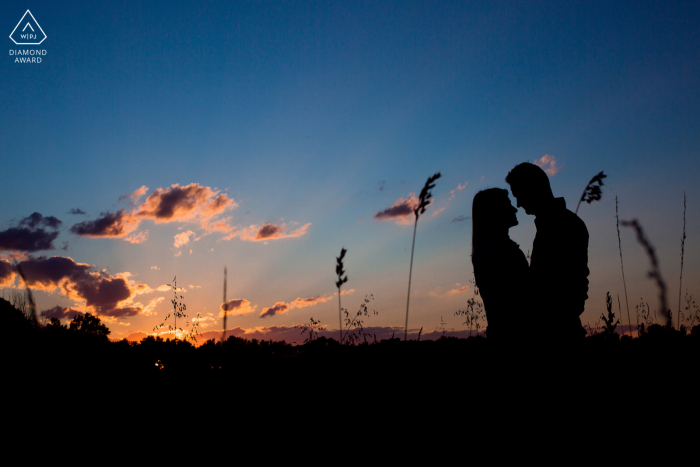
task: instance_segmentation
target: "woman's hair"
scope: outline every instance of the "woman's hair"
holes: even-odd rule
[[[506,202],[510,202],[508,199],[508,191],[500,188],[491,188],[480,191],[474,196],[472,208],[472,255],[477,246],[483,244],[493,238],[494,227],[500,225],[497,221],[498,216],[503,215],[502,205]]]

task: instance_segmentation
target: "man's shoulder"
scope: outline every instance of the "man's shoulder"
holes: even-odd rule
[[[562,215],[565,222],[571,228],[588,234],[587,228],[585,223],[577,214],[566,208]]]
[[[538,225],[538,231],[543,230],[556,235],[563,234],[567,236],[575,236],[588,238],[588,231],[585,222],[579,218],[577,214],[566,208],[565,204],[561,203],[559,208],[549,214],[546,221]]]

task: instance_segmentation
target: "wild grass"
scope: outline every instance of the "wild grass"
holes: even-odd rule
[[[620,224],[619,218],[618,203],[618,199],[616,195],[615,199],[616,219],[616,227],[617,231],[619,252],[621,265],[622,276],[626,302],[626,306],[628,317],[628,322],[630,334],[631,336],[631,321],[629,307],[625,275],[624,270],[623,259],[621,245],[621,239],[619,226]]]
[[[223,329],[222,342],[226,342],[227,322],[227,312],[228,308],[227,295],[227,269],[225,265],[224,270],[223,296],[223,306],[222,304],[223,312]]]
[[[431,199],[432,197],[431,189],[435,187],[434,182],[442,176],[439,172],[428,178],[419,196],[419,204],[414,210],[414,217],[415,215],[413,238],[410,264],[409,271],[409,277],[407,299],[406,313],[405,328],[404,341],[407,341],[408,318],[409,314],[410,294],[412,271],[417,225],[420,215],[424,213],[428,205],[432,203]]]
[[[199,312],[191,327],[188,321],[184,327],[191,329],[186,329],[177,326],[177,318],[184,319],[188,316],[186,313],[186,304],[181,300],[185,297],[177,294],[182,289],[177,287],[176,275],[173,280],[173,285],[169,284],[174,294],[174,298],[170,300],[173,307],[172,312],[167,315],[161,324],[153,328],[154,332],[165,327],[167,324],[168,332],[173,335],[173,339],[183,338],[183,340],[191,340],[197,341],[196,336],[199,335],[198,329],[199,325]],[[174,323],[171,325],[166,322],[172,318]]]
[[[679,287],[678,310],[678,326],[679,332],[681,325],[681,304],[682,282],[683,273],[684,257],[684,247],[686,236],[686,195],[684,191],[684,200],[683,223],[683,232],[681,240],[681,259],[680,272]]]
[[[349,345],[354,345],[359,342],[361,337],[366,344],[369,334],[364,332],[364,319],[370,316],[368,304],[374,300],[373,294],[369,295],[366,295],[358,310],[355,315],[351,316],[347,309],[344,309],[346,330],[345,333],[341,338],[341,344],[344,340]],[[377,315],[379,313],[375,310],[372,310],[373,315]],[[376,343],[376,335],[373,336]]]
[[[583,193],[578,203],[575,213],[577,214],[579,208],[581,204],[581,202],[585,201],[589,204],[594,201],[599,201],[602,197],[602,192],[600,187],[604,186],[603,180],[606,176],[602,170],[590,180]]]
[[[343,335],[341,296],[342,295],[341,290],[342,285],[348,281],[348,276],[343,277],[346,272],[344,268],[343,260],[347,251],[345,248],[341,248],[340,256],[336,257],[336,273],[337,279],[335,284],[338,289],[339,317],[339,342],[342,343]]]
[[[648,277],[654,280],[659,290],[659,307],[664,318],[664,326],[671,325],[671,314],[670,310],[667,306],[666,285],[661,274],[658,261],[654,247],[646,237],[642,228],[637,219],[629,221],[621,221],[622,226],[634,229],[638,241],[644,249],[651,262],[651,269],[648,273]]]
[[[470,281],[474,284],[473,296],[467,301],[467,307],[463,310],[461,309],[455,312],[455,316],[461,316],[464,320],[463,325],[469,325],[469,337],[472,337],[472,333],[475,327],[477,336],[481,331],[481,321],[486,322],[486,316],[483,302],[479,300],[480,294],[479,290],[474,282]]]
[[[36,311],[36,304],[34,300],[33,295],[30,288],[25,275],[19,263],[16,263],[15,265],[19,275],[24,283],[26,292],[26,307],[30,320],[33,325],[37,325],[38,321]]]
[[[612,311],[612,300],[609,290],[606,294],[606,304],[607,316],[604,314],[600,315],[604,325],[602,332],[603,336],[607,338],[611,338],[618,337],[615,331],[616,327],[620,322],[618,318],[615,322],[616,315]]]

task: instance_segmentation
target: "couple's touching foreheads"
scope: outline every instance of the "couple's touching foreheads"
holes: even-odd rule
[[[526,214],[535,216],[536,233],[529,262],[517,243],[509,238],[509,229],[518,225],[517,210],[511,203],[507,189],[492,188],[480,191],[474,197],[472,211],[472,261],[476,284],[482,297],[488,322],[487,335],[490,340],[505,343],[521,343],[534,334],[543,341],[573,342],[581,340],[586,334],[580,319],[588,294],[588,231],[583,221],[574,213],[567,209],[564,198],[554,198],[547,174],[538,166],[525,162],[514,167],[505,178],[518,207],[523,208]]]

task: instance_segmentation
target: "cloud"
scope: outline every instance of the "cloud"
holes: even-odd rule
[[[50,250],[54,249],[53,241],[58,237],[59,232],[48,232],[43,229],[32,230],[28,228],[18,228],[14,227],[0,232],[0,250],[13,251],[34,252],[42,250]]]
[[[549,176],[553,176],[557,174],[561,167],[557,167],[555,157],[545,154],[542,158],[534,161],[534,164],[544,169],[544,170]]]
[[[0,262],[0,287],[4,287],[10,284],[14,283],[16,273],[16,269],[14,265],[8,261],[2,259]]]
[[[179,251],[175,253],[174,256],[177,257],[181,256],[182,252],[183,251]]]
[[[467,183],[466,180],[464,185],[462,185],[458,183],[458,186],[454,189],[450,191],[450,196],[449,200],[453,199],[458,191],[460,191],[466,188],[468,181]]]
[[[134,244],[137,244],[145,242],[147,240],[149,232],[148,230],[145,230],[138,233],[133,233],[125,237],[124,240]]]
[[[149,189],[144,185],[140,187],[140,188],[129,194],[120,196],[118,202],[120,202],[125,199],[129,199],[130,201],[129,205],[134,206],[139,201],[141,197],[147,193]]]
[[[78,310],[69,307],[67,308],[56,306],[52,308],[41,312],[40,315],[49,319],[53,318],[60,319],[67,319],[71,320],[75,317],[79,315],[83,315],[84,313]]]
[[[212,218],[220,214],[226,210],[237,206],[234,200],[229,198],[226,194],[198,184],[194,183],[183,187],[175,184],[168,188],[159,188],[146,198],[144,203],[137,207],[127,211],[129,207],[136,206],[138,200],[148,192],[148,187],[144,186],[127,195],[120,196],[119,201],[130,199],[129,206],[113,213],[109,212],[103,213],[95,220],[77,223],[69,230],[76,235],[91,237],[122,238],[132,243],[143,243],[148,237],[148,230],[132,234],[138,227],[141,221],[145,219],[153,219],[156,223],[179,222],[197,222],[209,233],[216,229],[211,226]],[[230,232],[231,228],[224,223],[225,231]]]
[[[202,316],[198,317],[194,316],[191,320],[193,324],[198,324],[200,328],[205,328],[213,325],[216,324],[217,320],[209,316]]]
[[[414,193],[410,193],[407,199],[400,198],[390,207],[377,213],[372,217],[381,221],[394,221],[399,225],[410,225],[412,221],[411,215],[413,215],[416,207],[418,207],[419,202]]]
[[[344,290],[341,292],[341,296],[346,295],[348,295],[354,293],[355,290],[354,289],[350,289],[348,290]]]
[[[174,236],[174,245],[177,249],[178,248],[190,242],[190,237],[196,236],[195,235],[195,233],[190,230],[183,232]]]
[[[467,220],[471,218],[469,216],[465,216],[461,215],[452,220],[452,222],[462,222]]]
[[[146,284],[137,284],[129,279],[130,273],[111,275],[104,271],[92,271],[91,265],[75,262],[72,258],[56,256],[50,258],[45,257],[29,258],[19,263],[25,275],[28,286],[34,289],[50,292],[57,289],[65,296],[81,304],[76,308],[80,311],[90,311],[97,315],[113,318],[141,314],[144,310],[142,303],[134,303],[134,298],[145,290],[152,291]]]
[[[444,206],[438,209],[435,209],[432,213],[432,217],[435,217],[445,210],[449,205],[451,201],[455,198],[456,193],[462,190],[467,186],[468,182],[465,182],[464,185],[458,183],[458,186],[450,191],[450,196]]]
[[[202,186],[196,183],[181,187],[177,183],[168,188],[159,188],[147,198],[145,202],[136,210],[135,216],[142,218],[149,218],[154,219],[156,223],[179,221],[190,221],[199,220],[205,226],[208,220],[230,208],[236,207],[237,203],[224,193],[220,194],[209,187]]]
[[[281,314],[288,312],[290,309],[289,305],[284,302],[278,302],[273,306],[268,308],[264,308],[260,315],[260,318],[264,318],[270,316]]]
[[[330,300],[337,295],[337,292],[330,295],[322,296],[322,295],[305,298],[298,297],[290,303],[280,302],[276,302],[274,306],[268,308],[264,308],[260,315],[261,318],[285,313],[296,308],[302,308],[315,305],[326,302]],[[342,291],[341,295],[350,294],[354,292],[354,289],[346,291]]]
[[[68,211],[68,214],[79,215],[85,215],[88,214],[84,211],[78,208],[73,208]]]
[[[43,217],[39,212],[35,212],[27,217],[21,220],[19,224],[20,227],[27,227],[30,229],[35,229],[41,227],[45,227],[54,230],[58,229],[63,222],[54,217],[50,216]]]
[[[31,252],[56,249],[53,244],[59,234],[58,229],[63,222],[52,216],[44,216],[37,212],[35,212],[29,216],[20,220],[17,227],[12,227],[0,232],[0,250],[23,252]]]
[[[138,227],[139,221],[124,209],[122,209],[115,213],[108,212],[101,213],[101,217],[91,221],[85,221],[74,225],[70,228],[70,232],[80,236],[93,237],[120,238],[125,237]]]
[[[461,287],[453,289],[447,292],[447,295],[453,295],[466,291],[470,287],[466,286],[461,286]],[[458,286],[462,285],[458,283],[457,286]]]
[[[287,223],[276,224],[268,223],[259,227],[256,225],[252,225],[247,228],[236,231],[223,239],[228,240],[238,235],[242,240],[253,241],[266,241],[278,239],[299,237],[306,234],[307,230],[311,223],[308,223],[294,230],[287,232]],[[296,223],[290,223],[291,225]]]
[[[224,307],[227,306],[227,316],[240,316],[249,314],[255,312],[257,305],[251,307],[251,303],[247,300],[243,299],[232,299],[227,302],[220,305],[220,310],[219,317],[224,317]]]
[[[154,270],[159,270],[161,269],[157,266],[151,266],[151,268],[149,269]]]
[[[332,299],[333,295],[324,297],[320,296],[305,298],[298,298],[288,304],[290,309],[297,308],[301,308],[309,306],[313,306],[317,304],[326,302]]]
[[[435,217],[445,210],[447,207],[448,206],[443,206],[442,208],[436,209],[432,212],[432,216]]]

